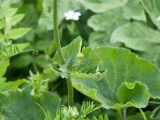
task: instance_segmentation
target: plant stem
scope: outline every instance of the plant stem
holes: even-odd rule
[[[74,98],[73,93],[73,89],[72,82],[70,78],[70,76],[67,80],[68,92],[68,106],[73,106],[73,96]]]
[[[57,13],[58,15],[58,11],[57,8],[58,6],[57,3],[58,5],[57,1],[59,0],[54,0],[53,5],[54,3],[53,7],[54,6],[53,12],[54,10],[53,14],[54,26],[54,38],[57,49],[58,54],[61,60],[62,64],[66,64],[65,63],[62,52],[61,47],[59,35],[58,26],[58,17]],[[68,105],[71,106],[73,105],[73,89],[72,82],[70,78],[70,75],[67,79],[68,94]]]
[[[141,114],[144,120],[147,120],[147,118],[145,114],[141,108],[139,108]]]
[[[125,108],[123,111],[123,120],[126,120],[126,113],[127,109]]]
[[[53,7],[54,5],[53,10],[53,18],[54,32],[54,38],[57,49],[57,51],[63,65],[65,63],[62,52],[61,47],[59,35],[58,26],[58,17],[57,12],[58,14],[57,5],[58,7],[57,3],[58,5],[57,0],[52,0],[54,1],[53,4],[54,4]]]
[[[119,120],[123,120],[123,116],[121,110],[122,109],[117,109],[118,117],[119,115]]]

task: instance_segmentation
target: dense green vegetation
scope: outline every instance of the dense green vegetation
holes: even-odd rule
[[[0,0],[0,120],[160,120],[160,29],[160,0]]]

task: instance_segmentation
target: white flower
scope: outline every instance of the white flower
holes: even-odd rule
[[[158,16],[157,19],[158,22],[160,22],[160,16]]]
[[[81,15],[81,13],[80,12],[76,12],[72,10],[67,11],[64,15],[65,19],[68,20],[79,20],[79,18]]]

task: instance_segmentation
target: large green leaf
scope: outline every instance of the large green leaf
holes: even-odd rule
[[[139,22],[134,22],[132,23],[128,23],[116,29],[113,33],[111,37],[111,42],[121,42],[125,44],[126,46],[135,50],[143,51],[147,51],[153,48],[157,47],[160,42],[159,40],[160,36],[160,32],[152,29],[144,24]]]
[[[154,24],[160,29],[160,19],[159,21],[160,15],[160,1],[158,0],[141,0],[142,4],[146,11],[149,15]]]
[[[101,47],[96,49],[97,54],[102,61],[101,69],[107,69],[107,71],[104,78],[100,80],[95,80],[90,77],[86,78],[85,76],[83,77],[72,76],[72,82],[74,87],[79,91],[95,100],[99,102],[106,108],[122,108],[131,106],[140,107],[146,107],[149,97],[160,98],[160,92],[159,94],[160,86],[160,72],[158,68],[154,65],[146,60],[140,58],[133,54],[129,51],[125,49],[108,47]]]
[[[118,9],[107,11],[103,13],[97,14],[91,17],[88,21],[88,25],[96,31],[110,31],[108,30],[113,29],[127,22],[127,20],[123,17],[122,13],[122,9],[118,8],[120,9]]]
[[[128,0],[77,0],[87,9],[93,10],[92,11],[97,13],[104,12],[108,10],[114,9],[120,7],[124,6],[125,4]]]
[[[8,95],[5,95],[1,94],[0,101],[1,116],[3,116],[5,120],[40,120],[44,120],[44,114],[42,110],[41,107],[43,108],[46,110],[46,109],[51,112],[54,117],[55,117],[56,109],[58,108],[59,104],[59,97],[51,93],[46,93],[42,94],[39,104],[38,102],[36,105],[36,102],[33,98],[29,93],[25,91],[20,92],[16,91],[18,92],[12,92]],[[47,103],[46,101],[47,99]],[[40,107],[38,106],[42,106]]]

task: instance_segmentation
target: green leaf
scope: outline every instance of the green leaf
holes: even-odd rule
[[[77,37],[77,38],[73,40],[70,44],[63,48],[62,47],[62,52],[64,60],[67,66],[69,66],[69,67],[73,65],[75,62],[77,58],[78,53],[80,53],[82,42],[82,41],[81,37]],[[53,59],[54,61],[55,62],[61,65],[62,64],[59,55],[58,57],[58,53],[56,53]]]
[[[12,29],[9,33],[9,37],[10,39],[14,39],[14,40],[18,39],[22,37],[26,34],[32,29],[29,28],[15,28],[17,29]]]
[[[6,61],[0,61],[0,77],[2,77],[6,71],[6,70],[9,65],[9,60],[4,60]]]
[[[92,47],[97,47],[106,45],[110,43],[109,38],[109,34],[108,36],[107,32],[92,32],[89,37],[89,46]]]
[[[0,42],[4,41],[4,36],[0,31]]]
[[[121,42],[125,44],[126,46],[135,50],[144,51],[148,51],[153,48],[154,45],[154,48],[157,47],[160,42],[159,40],[160,36],[160,32],[152,29],[145,25],[145,24],[138,22],[134,22],[132,23],[128,23],[116,29],[113,33],[111,37],[111,41],[112,43],[117,42]]]
[[[0,7],[0,18],[3,18],[9,9],[10,7],[10,0],[6,0],[3,2],[1,2]]]
[[[141,0],[143,6],[146,11],[149,15],[153,23],[160,29],[160,19],[159,21],[160,13],[160,1],[158,0]]]
[[[44,92],[41,97],[40,100],[40,105],[42,106],[45,111],[49,111],[52,115],[54,117],[55,117],[57,108],[59,107],[60,103],[60,99],[57,95],[50,92]]]
[[[145,107],[148,103],[149,98],[148,89],[145,85],[140,82],[130,83],[124,82],[126,83],[124,83],[119,87],[118,92],[118,97],[120,101],[120,102],[124,103],[128,101],[130,101],[134,103],[137,107],[142,108],[140,107]]]
[[[17,44],[13,44],[9,46],[3,48],[0,52],[0,60],[5,60],[18,54],[21,53],[26,52],[23,50],[27,48],[29,44],[27,43],[19,43]]]
[[[127,22],[127,20],[123,17],[122,13],[122,9],[118,8],[119,9],[110,10],[103,13],[97,14],[91,17],[88,21],[88,25],[93,29],[96,31],[109,31],[111,28],[112,30],[121,25]]]
[[[16,59],[13,59],[11,65],[16,68],[24,68],[28,66],[30,63],[31,65],[32,60],[32,56],[28,54],[24,54],[26,55],[21,55],[16,57]]]
[[[96,73],[97,67],[99,66],[100,60],[93,49],[91,48],[83,48],[81,53],[80,53],[78,57],[78,61],[72,66],[71,70],[74,71],[78,71],[84,73]]]
[[[19,8],[11,8],[6,12],[5,17],[10,17],[16,14],[16,13],[18,9]]]
[[[129,0],[127,4],[124,6],[123,10],[123,14],[125,17],[125,18],[129,19],[133,19],[142,21],[146,21],[145,12],[143,9],[143,8],[140,4],[140,0]]]
[[[1,30],[4,26],[4,23],[0,18],[0,28]]]
[[[12,18],[12,26],[16,25],[18,23],[24,18],[24,14],[16,14],[18,15],[14,15]]]
[[[129,51],[125,49],[109,47],[101,47],[96,49],[97,54],[102,61],[102,69],[107,69],[107,73],[106,71],[105,76],[103,79],[99,80],[95,80],[90,78],[88,79],[84,78],[86,79],[81,78],[79,79],[72,77],[72,82],[74,87],[79,91],[102,104],[105,108],[112,108],[116,109],[123,108],[131,106],[138,107],[143,107],[147,106],[147,102],[149,97],[158,98],[160,98],[160,92],[159,94],[160,86],[160,70],[154,65],[148,61],[138,57]],[[135,89],[129,90],[124,92],[125,94],[132,93],[133,97],[129,99],[129,96],[123,99],[126,101],[123,104],[121,101],[121,97],[123,98],[122,94],[118,96],[118,93],[123,93],[123,88],[127,89],[124,84],[125,82],[130,83],[131,83],[132,87],[135,83]],[[137,100],[137,96],[138,96],[141,95],[142,99]],[[137,92],[137,88],[142,91],[141,92]],[[136,82],[139,80],[140,84]],[[145,92],[147,90],[148,94]],[[136,105],[134,101],[136,100]],[[136,93],[138,94],[133,94]]]
[[[1,97],[0,102],[1,115],[5,117],[3,118],[6,120],[21,120],[19,119],[28,120],[44,120],[44,114],[41,109],[38,105],[36,105],[36,102],[30,94],[26,91],[18,92],[19,91],[15,92],[11,92],[9,93],[11,94],[7,95],[0,94]],[[39,104],[45,109],[50,110],[50,111],[53,115],[55,118],[55,112],[59,105],[59,102],[60,100],[58,96],[51,93],[43,93],[41,97],[40,98],[40,103],[37,103]],[[48,102],[45,101],[47,100]]]
[[[23,85],[26,81],[22,79],[23,80],[18,80],[6,82],[0,82],[0,93],[8,93],[9,91],[13,91],[18,90],[20,85]]]
[[[99,13],[107,11],[113,9],[120,7],[123,7],[126,3],[128,0],[77,0],[87,9],[89,9],[96,13]]]
[[[27,119],[33,120],[37,119],[41,120],[43,119],[43,115],[41,111],[40,112],[38,108],[35,104],[33,99],[31,95],[28,94],[30,93],[22,92],[11,92],[9,96],[1,94],[0,97],[1,95],[0,104],[1,114],[4,116],[5,120],[12,120],[10,119],[19,120],[17,119],[29,120]]]

